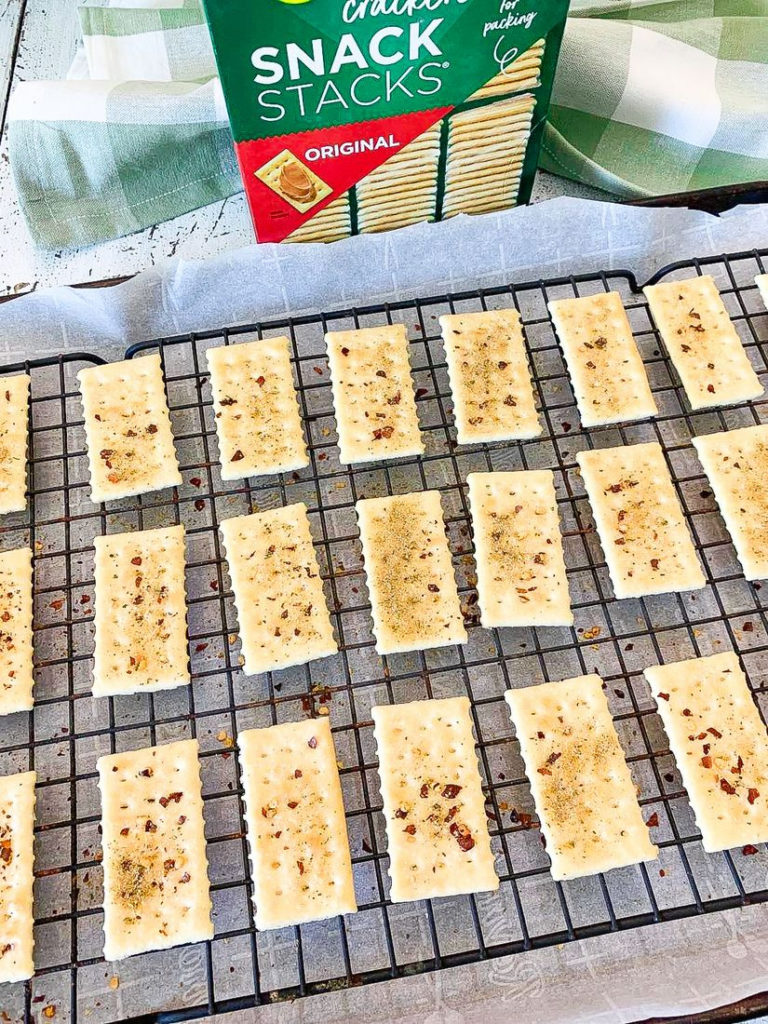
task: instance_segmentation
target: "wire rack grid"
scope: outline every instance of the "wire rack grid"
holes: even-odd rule
[[[768,420],[768,399],[721,411],[690,413],[632,273],[612,272],[527,283],[174,338],[133,346],[129,358],[160,351],[184,484],[172,490],[99,506],[90,503],[77,371],[101,359],[74,353],[2,369],[31,373],[29,509],[0,525],[1,546],[32,545],[35,568],[36,702],[34,712],[0,722],[0,773],[37,769],[35,929],[37,973],[32,981],[0,990],[0,1010],[6,1023],[184,1019],[508,954],[578,938],[768,900],[765,850],[706,855],[641,669],[651,664],[732,648],[740,654],[764,719],[768,689],[768,604],[760,583],[745,582],[710,490],[689,443],[692,435]],[[199,739],[216,935],[211,942],[108,965],[102,959],[99,809],[95,763],[101,754],[192,736]],[[501,882],[500,892],[400,905],[389,904],[386,853],[370,710],[375,704],[458,694],[470,696],[492,841]],[[359,912],[344,919],[259,934],[254,927],[235,739],[243,728],[329,713],[343,782]],[[552,881],[521,759],[503,698],[504,689],[595,671],[602,675],[617,728],[660,856],[657,862],[562,884]],[[192,686],[162,693],[94,700],[90,695],[93,636],[93,538],[100,533],[185,523]],[[223,518],[299,501],[307,503],[340,653],[331,659],[265,676],[246,677],[240,668],[236,616],[217,526]],[[469,471],[551,468],[555,474],[575,621],[573,629],[485,630],[479,626],[465,480]],[[354,503],[364,497],[439,488],[469,636],[466,646],[381,658],[375,654]],[[661,441],[707,574],[706,590],[642,600],[615,601],[575,461],[579,449],[653,440]],[[231,483],[221,482],[205,353],[207,347],[287,333],[311,458],[308,469],[285,476]],[[423,457],[358,468],[339,465],[323,332],[392,322],[408,326],[420,421],[427,446]],[[535,441],[457,448],[445,362],[436,319],[443,313],[511,306],[518,308],[524,324],[544,431]],[[549,299],[613,289],[622,294],[660,410],[657,419],[584,432],[546,308]],[[765,269],[767,252],[755,251],[665,267],[655,278],[713,273],[753,364],[768,381],[768,317],[751,279]]]

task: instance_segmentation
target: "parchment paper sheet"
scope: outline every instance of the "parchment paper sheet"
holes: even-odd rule
[[[641,281],[661,265],[677,259],[768,246],[768,206],[740,208],[719,218],[685,211],[637,209],[573,199],[561,199],[482,218],[461,218],[435,225],[418,226],[384,236],[364,236],[331,246],[255,246],[199,263],[177,261],[149,270],[124,285],[105,289],[41,291],[0,306],[0,363],[65,350],[86,350],[116,358],[128,344],[150,338],[244,322],[573,273],[622,268],[634,270]],[[498,1020],[540,1024],[570,1021],[612,1024],[656,1015],[689,1013],[768,989],[768,907],[754,907],[607,936],[451,970],[237,1014],[237,1021],[330,1022],[418,1021],[492,1024]],[[109,991],[101,964],[90,979],[102,1000],[115,999],[115,1018],[119,1019],[122,990]],[[162,990],[170,975],[152,970],[152,958],[146,959],[142,983]],[[179,951],[181,979],[193,949]],[[203,981],[195,957],[189,985]]]

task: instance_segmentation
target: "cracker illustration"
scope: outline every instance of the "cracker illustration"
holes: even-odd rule
[[[261,167],[254,174],[268,187],[297,210],[302,213],[311,209],[332,193],[333,189],[289,150],[285,149]]]
[[[410,367],[407,333],[403,324],[327,333],[326,337],[341,462],[345,464],[368,462],[422,454],[425,449],[420,434]]]
[[[190,680],[186,622],[184,526],[178,526],[95,537],[95,642],[93,696],[103,696],[161,690],[187,684]]]
[[[182,481],[176,457],[164,384],[160,355],[154,355],[82,369],[78,375],[83,403],[91,485],[91,498],[96,503],[179,485]]]
[[[534,88],[539,84],[539,75],[545,44],[544,40],[540,39],[527,50],[501,68],[499,72],[484,85],[469,97],[470,101],[492,97],[501,96]]]
[[[160,746],[103,756],[97,762],[102,808],[102,847],[103,851],[105,960],[112,961],[145,952],[213,938],[197,740],[183,740]]]
[[[388,654],[465,643],[467,639],[444,524],[439,491],[425,491],[416,493],[360,500],[356,505],[378,654]]]
[[[0,553],[0,715],[31,710],[33,706],[33,602],[32,553],[29,548],[17,548]]]
[[[459,444],[468,444],[518,438],[533,438],[541,433],[519,313],[513,309],[444,315],[439,318],[446,354]]]
[[[599,675],[590,675],[507,691],[505,695],[511,712],[551,864],[552,877],[557,880],[571,879],[657,858],[658,848],[652,843],[637,801],[636,789],[615,730]]]
[[[392,903],[498,889],[499,882],[494,866],[468,700],[465,696],[372,707],[384,815],[386,821]]]
[[[621,298],[615,291],[582,297],[554,300],[549,303],[549,308],[572,383],[582,425],[588,427],[652,417],[658,412]]]
[[[221,527],[238,616],[245,671],[250,675],[304,663],[336,653],[336,647],[312,539],[306,505],[299,503],[281,508],[224,520]]]
[[[26,506],[28,426],[30,378],[26,373],[13,376],[0,378],[0,514],[24,510]]]
[[[286,336],[209,349],[207,353],[220,454],[222,481],[254,476],[295,471],[309,464],[291,366],[290,341]]]
[[[611,448],[579,452],[576,456],[590,503],[616,597],[625,598],[691,590],[703,587],[706,582],[660,444],[652,442]]]
[[[246,811],[247,833],[253,878],[256,925],[258,929],[279,928],[357,911],[351,861],[336,755],[328,717],[244,731],[238,737]]]
[[[327,242],[335,241],[351,235],[351,226],[349,193],[343,193],[325,207],[310,219],[293,231],[284,241],[292,243]]]
[[[36,772],[30,772],[0,777],[0,983],[18,982],[33,977],[34,971],[33,870]]]
[[[644,672],[656,702],[701,833],[704,849],[711,852],[768,841],[768,734],[735,653],[725,653],[649,668]]]
[[[644,291],[652,314],[668,352],[680,378],[693,410],[740,403],[759,397],[764,390],[731,321],[712,277],[705,275],[686,280],[666,282],[646,287]]]
[[[553,473],[549,470],[515,472],[470,473],[467,478],[477,565],[477,585],[482,625],[486,627],[541,626],[570,626],[573,621],[561,539]]]

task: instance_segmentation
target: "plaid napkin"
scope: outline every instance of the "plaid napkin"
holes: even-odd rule
[[[543,146],[541,167],[623,196],[642,197],[768,179],[768,0],[572,0]]]
[[[79,7],[84,44],[65,82],[22,82],[14,91],[9,109],[9,152],[21,204],[35,243],[55,249],[82,245],[130,233],[239,192],[242,187],[200,0],[88,0]],[[554,89],[551,121],[546,130],[542,162],[545,168],[622,195],[639,196],[768,178],[768,0],[574,0]]]

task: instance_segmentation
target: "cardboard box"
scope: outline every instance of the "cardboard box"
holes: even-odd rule
[[[566,0],[204,0],[244,183],[259,241],[330,241],[353,234],[386,230],[419,221],[504,208],[529,199],[568,4]]]

